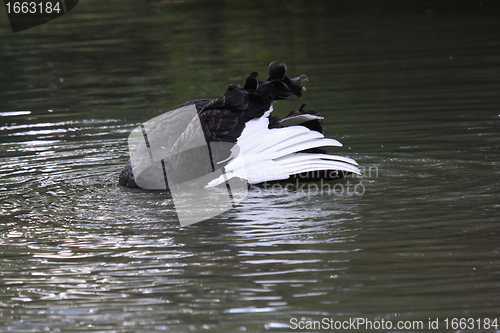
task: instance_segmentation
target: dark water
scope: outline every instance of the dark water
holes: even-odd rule
[[[85,1],[56,21],[13,35],[5,19],[0,24],[0,332],[292,332],[291,320],[351,320],[390,321],[395,327],[376,331],[427,332],[429,319],[439,318],[440,332],[500,332],[500,327],[445,327],[445,319],[464,318],[500,320],[500,134],[500,20],[491,3],[452,6],[451,1],[426,10],[418,1],[395,7],[379,3],[368,8],[337,2],[233,2]],[[252,189],[248,198],[236,208],[212,219],[183,228],[179,227],[170,195],[118,188],[117,175],[127,159],[127,136],[134,127],[179,103],[198,97],[218,97],[230,83],[240,83],[251,70],[265,71],[272,60],[287,62],[291,76],[305,73],[310,77],[304,97],[276,104],[277,113],[284,114],[304,102],[327,117],[327,135],[343,142],[345,147],[331,151],[358,160],[364,177],[344,180],[334,193],[308,186],[284,192],[271,189]],[[397,321],[423,321],[424,329],[396,328]],[[30,111],[13,117],[5,112]],[[333,331],[315,327],[304,331]]]

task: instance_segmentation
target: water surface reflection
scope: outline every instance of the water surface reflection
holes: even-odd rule
[[[253,331],[290,332],[290,319],[319,320],[325,317],[341,320],[357,317],[392,321],[455,317],[498,318],[500,259],[498,220],[500,138],[498,134],[500,27],[496,10],[483,0],[484,9],[437,5],[432,16],[411,5],[366,7],[337,2],[301,1],[290,3],[253,2],[249,4],[147,1],[114,5],[92,0],[80,3],[69,15],[21,34],[13,34],[2,24],[0,106],[0,332],[183,332],[203,330],[217,332]],[[338,152],[356,159],[366,171],[360,179],[349,179],[351,186],[362,185],[363,195],[312,193],[293,186],[282,190],[253,188],[242,205],[209,220],[183,228],[178,225],[172,201],[167,193],[118,188],[117,175],[127,159],[127,136],[133,128],[175,105],[194,98],[219,96],[229,83],[239,83],[252,70],[264,70],[271,60],[285,61],[293,74],[306,74],[310,77],[303,99],[277,103],[276,111],[283,115],[304,102],[324,115],[327,134],[346,144]]]

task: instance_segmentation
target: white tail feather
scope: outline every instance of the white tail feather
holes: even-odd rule
[[[235,177],[246,179],[249,183],[254,184],[276,180],[284,180],[295,174],[323,170],[334,170],[351,173],[360,174],[356,161],[347,157],[317,153],[303,153],[304,150],[329,146],[342,147],[341,143],[337,140],[326,138],[319,132],[310,130],[303,126],[297,126],[269,129],[269,116],[272,111],[272,107],[260,118],[248,121],[237,143],[240,148],[240,155],[224,167],[225,175],[219,177],[208,183],[206,187],[213,187],[223,183],[228,179]]]

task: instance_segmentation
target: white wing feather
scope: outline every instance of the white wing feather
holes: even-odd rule
[[[272,110],[272,106],[262,117],[248,121],[236,144],[240,147],[240,155],[228,164],[225,168],[225,177],[221,176],[208,183],[206,187],[212,187],[222,184],[225,180],[235,177],[243,178],[252,184],[276,180],[284,180],[295,174],[320,170],[337,170],[351,173],[360,174],[357,162],[350,158],[334,155],[310,153],[302,153],[303,150],[328,146],[343,146],[337,140],[326,138],[319,132],[310,130],[303,126],[297,126],[269,129],[269,116]]]

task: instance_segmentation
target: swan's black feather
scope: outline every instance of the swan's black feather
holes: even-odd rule
[[[273,62],[269,67],[269,74],[266,80],[262,81],[256,80],[260,72],[250,72],[243,87],[231,84],[224,94],[214,99],[198,99],[186,102],[171,109],[172,110],[191,105],[195,105],[198,114],[205,138],[207,142],[228,142],[235,143],[245,127],[246,122],[252,119],[261,117],[265,112],[269,110],[273,102],[294,95],[300,97],[303,89],[302,84],[308,77],[304,75],[294,78],[288,78],[286,74],[287,69],[285,64]],[[136,187],[130,160],[125,166],[120,175],[119,180],[120,185],[131,187]]]

